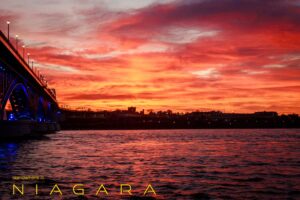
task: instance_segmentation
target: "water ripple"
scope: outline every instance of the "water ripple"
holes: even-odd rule
[[[12,176],[27,176],[32,175],[46,177],[42,181],[25,181],[26,193],[23,199],[36,199],[34,192],[35,183],[39,183],[41,199],[54,199],[59,197],[58,195],[50,197],[49,193],[54,184],[58,184],[62,190],[64,199],[97,199],[95,194],[100,184],[104,184],[110,194],[106,199],[237,199],[300,199],[300,130],[295,129],[287,130],[266,129],[261,130],[169,130],[87,131],[63,131],[40,139],[15,142],[0,142],[0,199],[11,199]],[[79,198],[73,194],[72,187],[79,183],[84,184],[85,196]],[[131,184],[133,196],[120,196],[120,184]],[[158,195],[142,196],[148,184],[152,185]]]

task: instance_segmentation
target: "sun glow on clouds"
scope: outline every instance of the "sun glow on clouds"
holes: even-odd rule
[[[208,79],[214,79],[219,77],[220,75],[220,73],[214,68],[209,68],[207,69],[201,70],[192,72],[192,74],[194,74],[199,77],[201,78]]]
[[[102,54],[90,55],[85,55],[89,58],[101,59],[105,59],[109,58],[116,57],[124,55],[129,55],[140,54],[153,53],[166,52],[168,48],[166,45],[158,44],[146,44],[142,45],[137,47],[138,48],[126,50],[120,51],[117,50]]]
[[[41,72],[47,75],[50,85],[56,88],[59,100],[63,104],[68,104],[74,108],[83,106],[95,109],[124,109],[128,106],[136,106],[140,109],[170,109],[178,111],[205,110],[218,110],[230,112],[251,112],[259,110],[272,110],[284,113],[300,112],[299,100],[300,96],[300,67],[300,22],[299,1],[262,1],[258,0],[248,1],[244,0],[240,1],[228,0],[223,1],[175,0],[136,0],[132,1],[114,0],[81,0],[15,1],[3,0],[0,9],[1,30],[6,30],[6,21],[11,20],[11,33],[21,35],[20,43],[25,43]]]
[[[287,67],[285,65],[281,64],[269,64],[267,65],[262,66],[265,68],[280,68]]]
[[[70,73],[76,73],[80,72],[78,70],[68,66],[59,65],[49,64],[45,64],[45,63],[41,65],[39,63],[37,67],[41,68],[42,69],[47,69],[52,71],[56,71]]]
[[[181,44],[194,42],[198,39],[208,37],[212,37],[217,35],[218,31],[210,30],[202,30],[199,28],[192,28],[174,27],[169,29],[167,34],[159,37],[159,40],[162,41]]]

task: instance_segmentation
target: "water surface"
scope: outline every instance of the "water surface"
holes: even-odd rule
[[[34,184],[39,183],[40,194],[35,199],[57,199],[60,195],[48,196],[54,184],[58,184],[63,193],[63,199],[76,199],[71,189],[77,182],[85,185],[85,198],[92,199],[97,199],[95,194],[100,184],[104,184],[110,195],[105,199],[129,199],[129,196],[119,196],[120,184],[125,183],[132,185],[132,193],[135,199],[142,199],[144,190],[150,182],[157,194],[156,199],[300,199],[300,130],[293,129],[235,130],[139,130],[67,131],[63,131],[40,139],[28,140],[20,142],[0,142],[0,170],[1,184],[0,193],[1,199],[12,199],[11,186],[13,182],[25,183],[25,194],[22,199],[34,199]],[[12,181],[12,176],[30,176],[28,175],[44,176],[45,180],[35,181]]]

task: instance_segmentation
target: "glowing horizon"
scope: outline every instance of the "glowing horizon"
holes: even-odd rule
[[[197,110],[203,111],[218,110],[225,112],[241,112],[274,111],[281,113],[300,113],[300,1],[266,1],[202,0],[136,0],[132,1],[112,0],[83,0],[67,1],[51,0],[43,1],[31,0],[24,2],[3,0],[0,10],[0,28],[6,35],[6,22],[10,20],[11,36],[19,34],[20,46],[24,43],[40,70],[48,78],[49,86],[56,88],[59,104],[66,104],[73,108],[82,107],[104,110],[126,109],[130,106],[135,106],[139,109],[168,110],[183,112]]]

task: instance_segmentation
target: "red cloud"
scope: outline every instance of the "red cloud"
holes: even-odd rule
[[[238,1],[232,0],[219,1],[215,0],[205,1],[191,0],[187,1],[175,1],[169,4],[153,5],[127,13],[117,13],[96,7],[75,12],[78,19],[78,25],[71,20],[73,16],[63,13],[57,14],[54,10],[52,15],[36,15],[45,20],[44,27],[48,27],[46,21],[52,19],[59,19],[62,15],[68,20],[53,24],[53,20],[50,27],[56,27],[57,31],[52,32],[36,42],[42,42],[42,46],[29,46],[29,50],[33,57],[40,63],[41,69],[44,73],[49,74],[50,84],[56,87],[60,102],[76,106],[89,105],[95,108],[114,108],[118,106],[124,108],[130,105],[136,105],[142,108],[167,109],[186,111],[199,109],[241,112],[251,112],[259,110],[275,110],[279,112],[295,112],[300,113],[300,108],[295,105],[300,98],[299,92],[300,82],[299,76],[300,48],[300,16],[299,1],[269,0]],[[40,35],[46,28],[39,33],[32,33],[31,41]],[[66,26],[61,25],[66,22]]]

